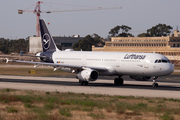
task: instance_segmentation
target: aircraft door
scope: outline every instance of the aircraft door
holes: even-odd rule
[[[149,68],[150,60],[149,62],[149,57],[148,55],[144,62],[144,67],[145,69]]]
[[[120,67],[120,61],[118,57],[116,60],[116,67]]]
[[[86,56],[83,56],[82,63],[83,66],[87,65],[86,64]]]
[[[118,74],[120,74],[120,60],[118,56],[116,59],[116,62],[115,69]]]
[[[147,61],[144,61],[144,68],[149,68],[149,65]]]

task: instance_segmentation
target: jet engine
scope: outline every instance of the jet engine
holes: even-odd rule
[[[77,79],[81,80],[82,81],[96,81],[98,77],[98,72],[94,70],[90,69],[86,69],[84,70],[83,70],[76,75]]]
[[[152,76],[130,76],[131,79],[134,79],[138,81],[145,81],[152,80]]]

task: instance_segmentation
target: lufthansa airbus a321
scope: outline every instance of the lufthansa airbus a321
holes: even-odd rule
[[[12,61],[24,63],[28,63],[35,64],[35,66],[40,65],[38,64],[45,65],[49,65],[54,67],[54,70],[59,70],[59,69],[70,72],[75,73],[76,73],[76,78],[79,79],[79,84],[82,85],[88,85],[89,80],[90,81],[96,81],[100,75],[107,76],[118,76],[118,77],[114,79],[114,84],[117,85],[123,85],[123,81],[122,77],[123,75],[127,75],[131,78],[137,80],[153,80],[153,82],[152,86],[154,87],[158,87],[158,83],[156,83],[156,79],[160,76],[164,76],[169,75],[174,71],[174,67],[172,63],[168,60],[168,58],[160,54],[152,53],[143,53],[115,52],[93,52],[79,51],[75,51],[69,50],[61,51],[57,48],[53,39],[49,32],[44,20],[40,19],[39,21],[40,25],[41,37],[43,52],[37,54],[36,57],[38,57],[44,62],[32,62],[28,61],[10,60],[8,61]]]

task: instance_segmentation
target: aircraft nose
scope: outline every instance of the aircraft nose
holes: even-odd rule
[[[167,74],[170,74],[174,72],[174,66],[171,62],[169,65],[170,66],[167,66],[166,70]]]
[[[171,73],[174,72],[174,64],[171,64]]]

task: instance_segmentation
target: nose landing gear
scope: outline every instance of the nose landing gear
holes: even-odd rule
[[[152,87],[157,88],[158,87],[158,83],[156,83],[157,76],[156,78],[154,75],[153,80],[153,82]]]
[[[83,81],[79,80],[79,85],[88,85],[88,81]]]

